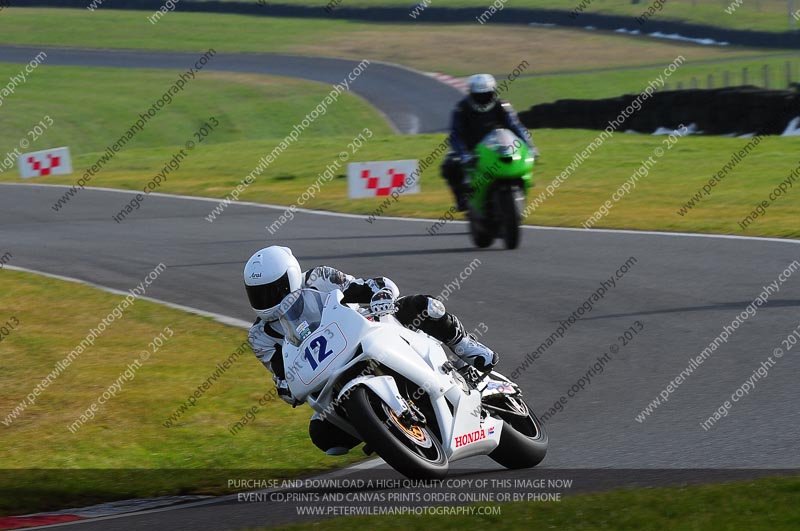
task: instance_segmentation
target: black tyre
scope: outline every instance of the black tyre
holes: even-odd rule
[[[438,438],[424,425],[404,423],[394,413],[374,392],[364,386],[358,386],[353,392],[346,405],[349,420],[367,444],[394,469],[412,479],[442,479],[448,474],[449,462]]]
[[[545,457],[548,447],[548,437],[541,422],[521,398],[512,398],[523,414],[494,412],[493,414],[503,419],[504,423],[499,446],[488,457],[507,468],[513,469],[528,468],[538,465]]]
[[[494,236],[489,231],[484,228],[482,223],[475,221],[471,215],[470,216],[469,221],[470,233],[473,243],[480,248],[487,248],[494,242]]]
[[[507,189],[499,192],[497,203],[498,207],[497,211],[499,216],[501,234],[507,249],[515,249],[519,246],[521,232],[520,225],[521,222],[520,197],[524,203],[524,197],[513,189]]]

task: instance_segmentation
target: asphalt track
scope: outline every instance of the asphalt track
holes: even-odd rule
[[[500,371],[509,374],[632,256],[636,261],[605,295],[517,378],[534,410],[545,412],[613,345],[619,346],[604,370],[547,422],[551,447],[541,469],[588,469],[670,469],[718,469],[800,469],[800,416],[796,401],[800,346],[786,353],[748,395],[742,398],[716,426],[706,432],[699,425],[739,388],[797,326],[800,303],[800,270],[790,277],[759,311],[745,321],[644,423],[634,417],[761,293],[800,253],[799,242],[617,231],[527,228],[520,248],[512,253],[496,247],[481,251],[471,247],[463,224],[450,223],[435,237],[425,232],[431,222],[382,218],[369,225],[363,217],[302,212],[272,236],[264,228],[278,218],[282,209],[248,204],[231,205],[213,224],[204,219],[216,202],[152,194],[131,217],[119,225],[110,218],[130,199],[130,192],[85,189],[57,214],[50,207],[65,187],[0,184],[0,243],[13,257],[12,265],[81,279],[124,291],[134,286],[161,261],[169,267],[151,287],[148,296],[242,319],[252,317],[240,284],[241,265],[254,250],[274,242],[291,246],[305,268],[326,263],[358,276],[386,275],[395,280],[404,293],[422,292],[437,295],[458,279],[460,284],[445,303],[472,328],[486,323],[485,340],[501,354]],[[297,520],[295,510],[281,503],[240,504],[225,498],[194,507],[80,524],[85,529],[232,529]],[[459,464],[480,472],[457,471],[466,477],[534,477],[542,471],[504,472],[486,457]],[[621,335],[638,320],[644,328],[624,347]],[[94,321],[74,325],[89,328]],[[463,274],[472,262],[472,274]]]
[[[169,268],[149,290],[150,297],[244,320],[252,318],[240,286],[241,264],[255,249],[273,242],[291,246],[306,267],[326,263],[359,276],[385,275],[394,279],[405,293],[422,292],[436,295],[459,282],[445,303],[472,328],[486,324],[486,341],[501,353],[500,370],[509,375],[631,256],[637,260],[600,301],[517,378],[535,410],[545,413],[612,345],[620,347],[604,370],[547,422],[551,443],[546,461],[535,471],[505,472],[486,457],[459,463],[453,477],[506,479],[564,475],[569,468],[585,489],[721,478],[713,469],[728,469],[726,477],[746,477],[800,467],[796,397],[797,351],[788,354],[708,433],[699,426],[756,370],[798,323],[800,271],[699,368],[642,424],[634,419],[642,409],[791,262],[800,258],[798,242],[621,232],[528,228],[519,251],[474,250],[461,223],[450,223],[436,236],[427,235],[428,221],[380,219],[369,225],[362,217],[301,213],[271,238],[265,228],[284,210],[245,204],[233,205],[211,225],[204,218],[217,202],[153,195],[121,225],[110,219],[131,198],[128,192],[86,189],[58,214],[49,209],[65,188],[0,184],[0,250],[13,253],[12,265],[70,277],[121,290],[132,288],[160,261]],[[402,133],[442,131],[459,92],[410,69],[374,62],[353,85],[353,91],[374,105]],[[295,507],[284,503],[237,503],[235,498],[220,498],[181,508],[76,524],[85,529],[230,529],[297,521]],[[339,83],[358,61],[259,54],[218,53],[206,69],[290,76],[328,83]],[[46,48],[48,64],[187,70],[199,54]],[[26,63],[42,48],[0,46],[0,61]],[[620,337],[637,320],[644,328],[624,347]],[[458,278],[472,262],[472,274]],[[584,469],[607,469],[600,475]]]
[[[369,65],[351,84],[351,91],[365,99],[386,116],[391,125],[400,133],[413,134],[445,131],[449,125],[450,112],[462,95],[458,90],[418,71],[405,67],[371,60]],[[47,55],[43,64],[50,66],[78,66],[147,69],[168,69],[186,72],[199,58],[202,53],[43,47],[0,45],[0,62],[25,64],[43,50]],[[219,50],[197,75],[201,77],[204,70],[210,70],[285,76],[338,85],[360,64],[358,60],[255,53],[226,53]]]

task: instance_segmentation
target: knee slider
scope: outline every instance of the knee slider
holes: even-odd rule
[[[446,309],[443,303],[437,299],[428,296],[427,304],[427,308],[426,312],[428,317],[435,320],[439,320],[443,318],[446,313]]]

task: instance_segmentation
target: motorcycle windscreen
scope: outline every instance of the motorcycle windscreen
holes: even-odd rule
[[[327,295],[311,289],[301,289],[290,293],[281,303],[279,320],[285,333],[285,340],[297,347],[310,335],[320,327],[324,305]]]
[[[495,129],[486,135],[481,142],[490,149],[497,152],[502,155],[511,155],[520,147],[523,142],[511,131],[507,129]]]

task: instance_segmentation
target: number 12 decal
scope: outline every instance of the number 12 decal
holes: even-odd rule
[[[327,340],[324,335],[320,335],[312,340],[306,348],[304,354],[304,356],[308,361],[313,371],[317,369],[319,363],[320,363],[329,356],[333,354],[333,350],[327,350]],[[312,349],[319,353],[318,361],[314,359],[314,354]]]

